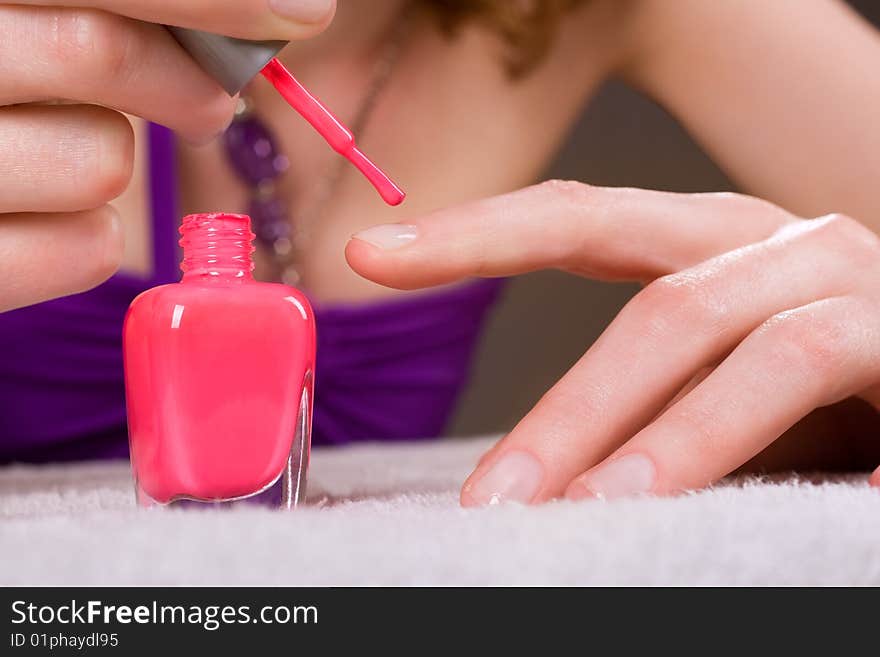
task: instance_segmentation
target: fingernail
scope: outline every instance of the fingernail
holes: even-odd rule
[[[116,210],[111,207],[110,209],[107,227],[105,231],[105,238],[103,254],[103,264],[102,271],[109,273],[115,273],[119,267],[124,247],[124,238],[125,238],[120,216]]]
[[[412,225],[398,224],[385,224],[375,226],[362,231],[355,234],[352,238],[364,241],[384,250],[392,250],[400,248],[407,245],[412,242],[417,238],[418,234],[416,226]]]
[[[311,23],[315,23],[323,21],[331,10],[332,4],[332,0],[269,0],[269,6],[274,12],[283,18],[300,22]]]
[[[537,493],[543,480],[544,470],[542,464],[535,458],[526,452],[514,451],[503,455],[488,472],[466,489],[466,493],[475,505],[493,505],[511,501],[522,503],[529,503]]]
[[[642,454],[630,454],[613,460],[602,466],[590,471],[583,475],[570,485],[567,496],[572,499],[591,497],[602,499],[609,499],[632,496],[650,492],[656,480],[656,472],[653,462]]]

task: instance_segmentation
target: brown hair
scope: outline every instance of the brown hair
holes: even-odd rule
[[[443,30],[452,36],[465,23],[473,21],[481,24],[499,36],[507,49],[506,65],[511,77],[520,77],[531,71],[548,52],[553,43],[558,26],[564,14],[585,0],[420,0],[421,4],[427,6],[434,14]]]

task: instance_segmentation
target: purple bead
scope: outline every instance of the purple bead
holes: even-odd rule
[[[259,242],[268,247],[272,247],[276,241],[283,238],[290,239],[291,235],[291,227],[289,221],[289,209],[283,199],[276,197],[262,198],[256,197],[251,199],[248,210],[252,220],[252,228]]]
[[[262,122],[253,117],[235,119],[224,134],[225,149],[230,165],[248,186],[256,186],[263,182],[277,178],[288,168],[289,163],[286,157],[278,153],[275,137]]]

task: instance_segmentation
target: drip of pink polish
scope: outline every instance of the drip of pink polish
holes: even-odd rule
[[[333,149],[351,162],[375,188],[385,202],[392,206],[400,205],[405,198],[405,193],[377,166],[357,147],[353,134],[341,121],[300,83],[277,58],[273,58],[260,72],[278,91],[281,95],[302,117],[308,121]]]

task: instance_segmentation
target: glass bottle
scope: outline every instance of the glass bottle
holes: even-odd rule
[[[147,506],[187,503],[226,504],[244,500],[261,502],[291,510],[303,497],[309,458],[315,355],[315,321],[309,302],[299,290],[280,284],[257,282],[252,275],[253,236],[248,216],[217,213],[186,216],[181,226],[184,274],[180,283],[160,286],[141,293],[132,303],[125,319],[123,340],[130,449],[138,503]]]

